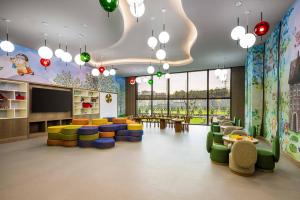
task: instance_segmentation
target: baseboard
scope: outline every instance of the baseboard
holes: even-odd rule
[[[26,140],[27,139],[27,135],[23,136],[13,137],[10,138],[0,139],[0,144],[7,143],[9,143],[21,140]]]

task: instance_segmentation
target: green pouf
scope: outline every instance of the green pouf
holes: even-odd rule
[[[62,138],[60,139],[67,141],[73,140],[77,140],[78,137],[77,134],[62,134]]]
[[[88,141],[97,140],[99,137],[99,133],[95,134],[89,135],[81,135],[79,136],[79,140]]]
[[[219,132],[213,132],[213,141],[216,143],[221,144],[225,143],[223,141],[223,136],[225,135]]]
[[[214,132],[220,132],[221,130],[220,125],[212,125],[211,127],[211,131]]]
[[[217,144],[213,144],[213,133],[211,132],[209,132],[207,136],[206,146],[207,150],[210,154],[210,157],[212,161],[220,163],[225,164],[229,162],[229,155],[230,151],[226,146]]]
[[[274,157],[272,152],[268,150],[264,149],[257,149],[257,160],[256,167],[265,170],[273,170],[275,167]]]
[[[67,134],[65,135],[70,134],[77,134],[77,130],[81,127],[83,126],[77,125],[70,125],[62,129],[62,134]]]

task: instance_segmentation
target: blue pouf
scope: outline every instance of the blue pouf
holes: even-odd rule
[[[105,117],[108,121],[109,122],[113,122],[111,121],[115,118],[113,117]]]
[[[113,132],[121,130],[127,129],[127,124],[111,124],[109,125],[105,125],[99,126],[99,131],[102,132]]]
[[[119,130],[118,132],[117,130],[116,136],[128,136],[139,137],[143,135],[143,130]]]
[[[98,133],[98,126],[84,126],[80,128],[77,130],[77,133],[80,135],[92,135]]]
[[[137,137],[129,136],[116,136],[115,139],[116,137],[116,141],[123,141],[134,142],[138,142],[142,141],[142,136]]]
[[[94,141],[88,141],[78,140],[78,146],[83,148],[92,147],[92,145]]]
[[[93,147],[101,149],[111,148],[115,146],[115,140],[111,138],[103,138],[99,139],[98,139],[94,141],[93,142]]]

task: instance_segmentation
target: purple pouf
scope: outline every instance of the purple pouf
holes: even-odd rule
[[[127,129],[127,124],[112,124],[108,125],[105,125],[99,126],[99,131],[102,132],[113,132],[121,130],[123,130]]]
[[[90,135],[98,133],[98,126],[82,126],[84,127],[79,128],[77,132],[79,135]]]
[[[115,139],[116,137],[116,141],[123,141],[134,142],[138,142],[142,141],[142,136],[137,137],[129,136],[116,136]]]
[[[93,141],[88,141],[78,140],[78,146],[83,148],[92,147]]]
[[[93,147],[101,149],[111,148],[115,146],[115,140],[111,138],[102,138],[95,140],[92,145],[93,145]]]
[[[143,135],[143,130],[119,130],[118,132],[117,130],[116,136],[128,136],[139,137]]]

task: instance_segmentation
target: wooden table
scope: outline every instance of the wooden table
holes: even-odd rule
[[[160,129],[165,129],[166,127],[166,120],[171,120],[171,118],[164,117],[160,117],[158,118],[160,121]]]
[[[222,134],[226,128],[229,127],[233,127],[231,126],[220,126],[221,132]],[[234,130],[243,130],[243,127],[239,126],[233,126],[237,129]]]
[[[241,136],[242,138],[241,140],[237,140],[239,139],[232,138],[228,135],[222,137],[224,141],[225,141],[230,144],[233,144],[234,142],[241,141],[249,141],[255,144],[259,143],[259,140],[255,139],[257,138],[252,138],[252,139],[248,136]]]
[[[182,132],[182,121],[183,123],[184,119],[178,119],[176,118],[171,120],[174,121],[175,131],[176,133],[181,132]]]

